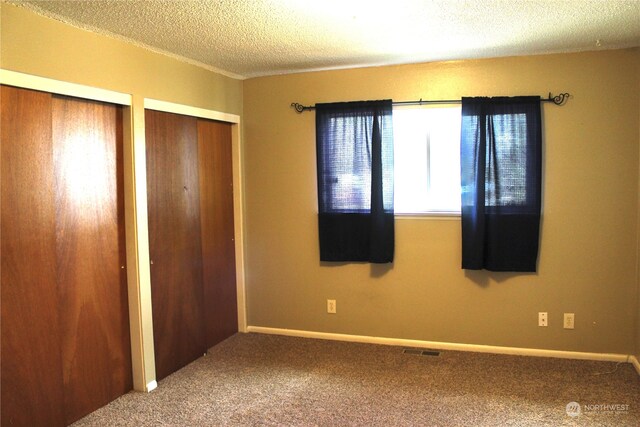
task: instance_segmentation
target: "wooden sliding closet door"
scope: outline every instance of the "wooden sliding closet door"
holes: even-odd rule
[[[56,265],[60,311],[63,374],[65,393],[66,422],[71,423],[132,389],[131,356],[129,330],[125,258],[122,152],[122,108],[114,105],[69,98],[53,97],[53,146],[56,182],[55,191],[56,208],[57,260]]]
[[[231,129],[230,124],[169,113],[147,110],[145,114],[150,254],[151,258],[151,281],[157,379],[161,379],[201,356],[207,349],[238,331],[237,316]]]
[[[52,152],[51,95],[44,93],[1,86],[1,93],[1,260],[1,421],[3,426],[64,426],[62,367],[56,279],[56,251],[53,156]]]
[[[35,426],[62,426],[73,422],[132,389],[131,359],[125,264],[122,151],[122,107],[2,86],[2,203],[1,208],[2,284],[2,385],[2,425]]]
[[[200,208],[198,170],[198,153],[197,122],[195,118],[169,113],[147,110],[145,114],[149,229],[154,340],[157,378],[161,379],[203,355],[206,350],[204,334]]]
[[[206,349],[211,347],[236,333],[238,328],[234,228],[233,184],[231,124],[200,119],[198,119],[198,146],[202,242],[204,300],[204,311],[206,330]]]

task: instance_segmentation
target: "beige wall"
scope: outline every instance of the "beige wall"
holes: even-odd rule
[[[640,50],[625,50],[393,66],[256,78],[245,81],[244,90],[249,325],[257,326],[462,343],[594,352],[629,353],[635,352],[637,299],[636,267],[638,195]],[[463,96],[542,95],[567,91],[573,95],[564,107],[543,105],[545,153],[544,170],[544,213],[538,274],[467,272],[460,269],[460,219],[396,219],[396,257],[392,268],[362,264],[333,266],[319,264],[315,157],[314,112],[297,115],[289,106],[291,102],[307,103],[390,98],[395,100],[450,99]],[[575,330],[562,329],[562,312],[575,312]],[[549,312],[549,328],[537,326],[537,311]],[[337,299],[338,315],[325,314],[327,298]]]
[[[0,68],[131,94],[235,114],[242,114],[242,82],[135,46],[121,41],[72,27],[57,21],[37,15],[25,9],[2,3],[1,7],[0,52]]]
[[[638,222],[638,250],[637,279],[637,290],[636,325],[636,342],[635,355],[636,359],[640,362],[640,206],[638,213],[639,217]],[[638,132],[640,141],[640,105],[639,108],[639,128]],[[638,200],[640,205],[640,181],[639,185]],[[640,80],[639,78],[638,90],[640,93]]]

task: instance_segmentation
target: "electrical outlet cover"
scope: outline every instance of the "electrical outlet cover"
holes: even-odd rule
[[[546,312],[539,312],[538,321],[538,325],[544,327],[548,326],[548,313]]]
[[[336,300],[327,299],[327,313],[334,314],[336,314]]]
[[[563,325],[565,329],[574,329],[575,325],[575,314],[573,313],[564,313],[564,325]]]

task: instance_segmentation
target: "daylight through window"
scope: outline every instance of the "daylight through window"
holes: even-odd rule
[[[394,108],[393,115],[394,149],[394,209],[397,214],[460,213],[460,142],[461,106],[430,106],[430,107],[410,108],[404,107]]]

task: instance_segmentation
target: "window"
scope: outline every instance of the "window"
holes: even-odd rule
[[[459,213],[461,204],[460,187],[460,142],[461,106],[431,106],[416,108],[399,107],[393,109],[395,189],[394,203],[396,214],[451,213]]]

